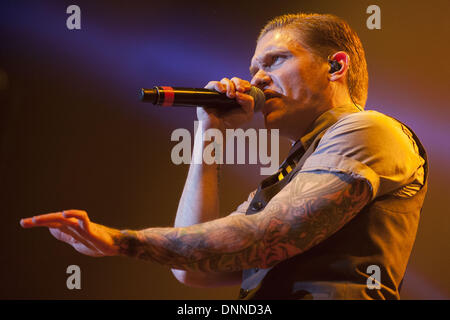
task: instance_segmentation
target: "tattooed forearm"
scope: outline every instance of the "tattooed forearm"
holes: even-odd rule
[[[254,267],[267,268],[304,251],[326,239],[348,222],[367,204],[371,196],[370,186],[365,180],[352,178],[346,174],[323,172],[300,173],[281,191],[273,198],[262,212],[250,216],[241,215],[231,216],[204,223],[182,228],[152,228],[140,231],[125,230],[115,239],[121,254],[167,265],[173,268],[191,271],[220,272],[243,270]]]

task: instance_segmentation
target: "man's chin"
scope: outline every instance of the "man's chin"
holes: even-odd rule
[[[265,126],[268,129],[279,129],[282,121],[281,122],[281,117],[279,113],[280,112],[274,111],[272,112],[270,112],[264,116]]]

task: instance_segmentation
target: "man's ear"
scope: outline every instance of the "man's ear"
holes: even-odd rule
[[[340,68],[337,70],[329,74],[329,77],[330,81],[336,81],[340,79],[345,79],[345,76],[348,70],[350,62],[350,58],[348,54],[344,51],[340,51],[335,53],[327,60],[332,61],[336,61],[340,64]],[[330,70],[332,70],[331,67],[330,65]]]

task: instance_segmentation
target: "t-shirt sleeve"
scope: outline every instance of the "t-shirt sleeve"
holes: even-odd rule
[[[423,166],[425,161],[420,155],[416,144],[410,131],[403,125],[394,119],[375,111],[365,111],[346,116],[330,127],[321,139],[315,151],[305,162],[300,172],[323,170],[347,173],[351,175],[364,178],[369,182],[372,188],[372,199],[390,193],[396,193],[401,196],[408,196],[415,190],[414,186],[419,186],[423,184]]]

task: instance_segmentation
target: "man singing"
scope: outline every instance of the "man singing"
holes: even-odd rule
[[[236,211],[221,219],[219,213],[218,164],[191,164],[173,228],[150,228],[138,231],[112,229],[90,221],[85,211],[69,210],[22,219],[20,224],[25,228],[41,226],[48,227],[54,237],[69,244],[81,253],[92,256],[120,255],[139,258],[167,265],[179,281],[189,286],[210,287],[241,284],[239,299],[399,299],[401,284],[416,235],[420,214],[427,188],[428,165],[425,150],[416,136],[405,124],[378,112],[363,110],[367,100],[368,76],[364,51],[358,36],[345,21],[333,15],[315,14],[289,14],[272,19],[261,31],[250,67],[251,82],[236,78],[208,82],[206,87],[225,93],[242,105],[241,109],[223,114],[212,108],[197,108],[197,115],[204,130],[211,128],[222,130],[239,127],[253,118],[254,102],[248,91],[252,85],[264,90],[266,101],[262,110],[267,129],[275,129],[292,141],[292,148],[276,174],[265,179]],[[207,144],[201,138],[198,143]]]

